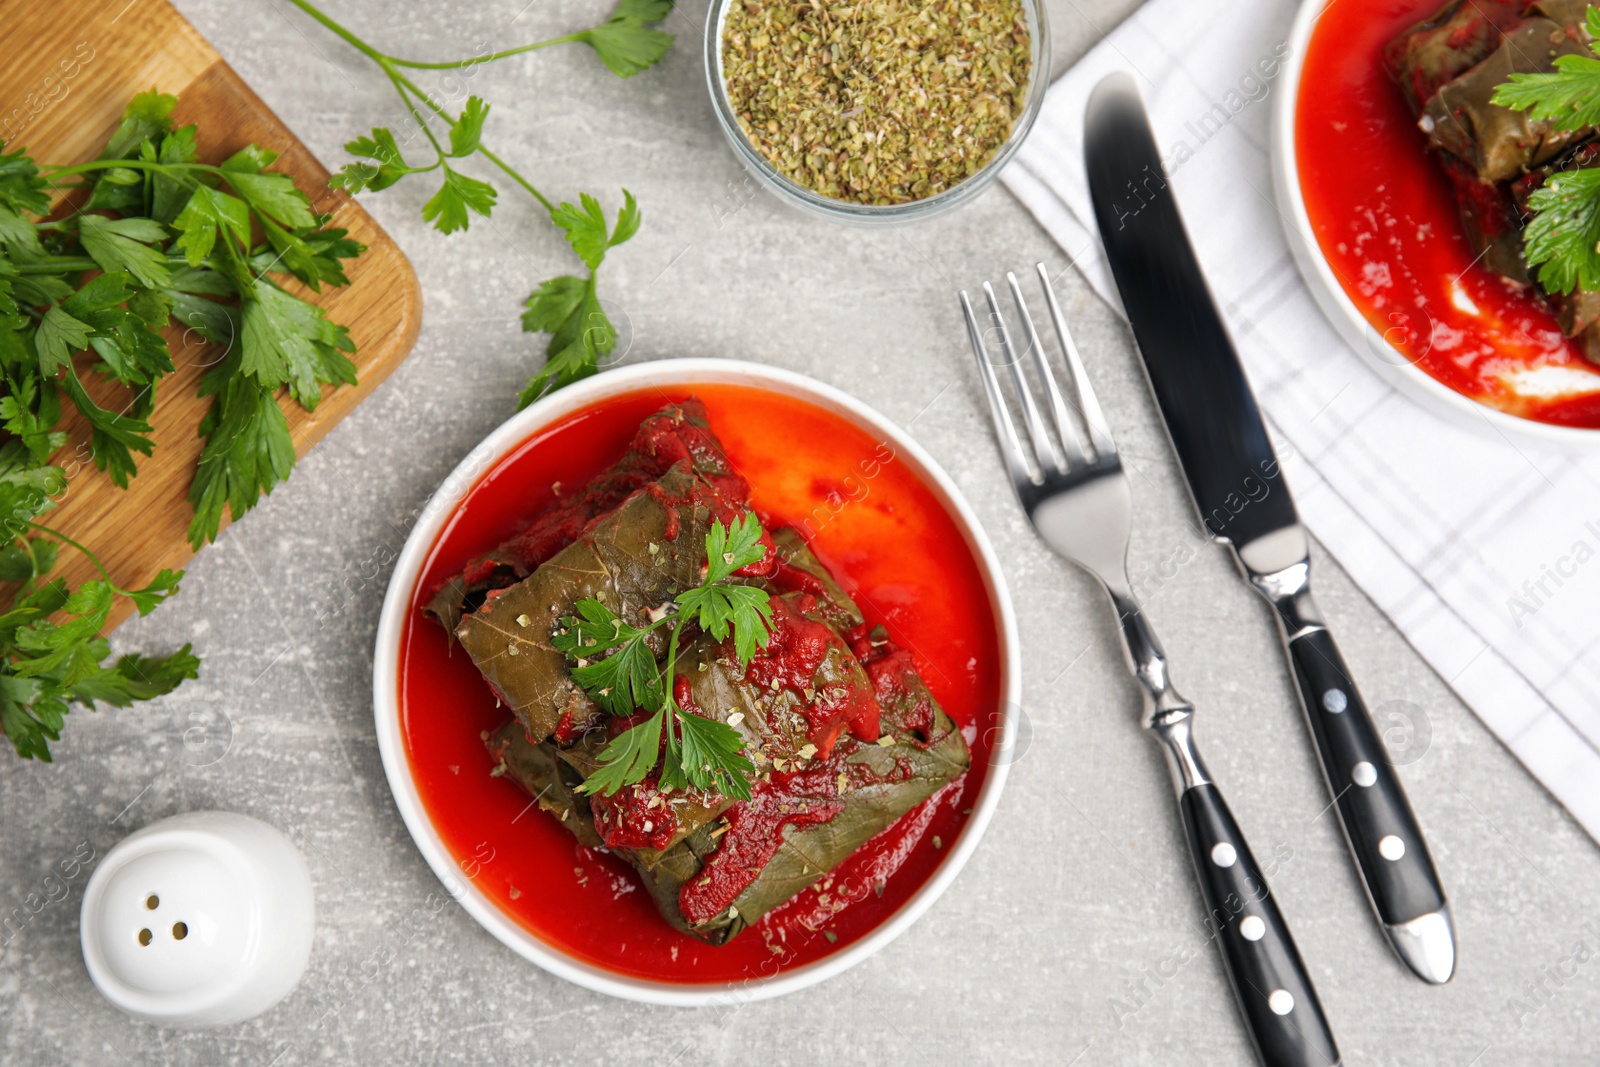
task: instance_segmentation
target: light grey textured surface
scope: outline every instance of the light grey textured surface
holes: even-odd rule
[[[1063,272],[1064,257],[1001,188],[948,217],[889,231],[851,231],[799,216],[747,185],[708,110],[698,45],[704,1],[673,15],[681,44],[658,69],[622,83],[579,48],[550,51],[482,70],[472,88],[495,104],[486,139],[554,196],[632,188],[645,208],[644,230],[604,267],[604,293],[631,328],[630,360],[708,354],[790,367],[852,391],[909,429],[951,471],[995,539],[1021,617],[1030,741],[974,862],[918,926],[851,975],[780,1001],[706,1012],[622,1005],[567,985],[522,962],[452,905],[430,912],[438,884],[413,847],[390,799],[374,743],[369,678],[376,619],[403,522],[470,447],[514,409],[514,394],[539,359],[516,323],[519,302],[538,280],[574,265],[552,228],[507,188],[493,222],[445,239],[420,223],[424,188],[403,185],[366,202],[411,256],[426,292],[426,320],[413,356],[263,506],[196,559],[178,600],[115,635],[119,648],[158,651],[189,640],[205,658],[203,678],[151,707],[72,716],[54,766],[0,760],[0,940],[0,1061],[9,1064],[591,1063],[913,1063],[1248,1064],[1252,1059],[1219,963],[1202,939],[1198,901],[1159,752],[1143,735],[1107,608],[1086,579],[1049,556],[1024,525],[991,446],[951,291],[1041,259]],[[1452,985],[1429,989],[1400,969],[1377,932],[1330,812],[1269,617],[1217,548],[1193,552],[1185,497],[1123,327],[1069,271],[1059,283],[1079,341],[1136,475],[1135,569],[1171,574],[1146,585],[1180,685],[1201,709],[1199,732],[1215,774],[1271,876],[1350,1065],[1590,1064],[1600,1057],[1600,852],[1418,659],[1329,559],[1318,555],[1320,598],[1371,705],[1409,700],[1432,741],[1402,772],[1455,906],[1463,961]],[[77,909],[86,872],[64,884],[49,872],[86,842],[99,857],[130,830],[177,812],[213,807],[252,813],[288,831],[309,859],[318,892],[318,933],[310,969],[295,994],[258,1020],[215,1033],[179,1033],[132,1023],[97,997],[79,958]],[[180,0],[182,10],[323,161],[338,163],[345,139],[399,115],[381,75],[282,1]],[[417,58],[451,58],[584,25],[603,9],[591,0],[397,5],[361,0],[335,12],[383,48]],[[1052,2],[1059,64],[1081,53],[1133,6],[1130,0]],[[192,714],[225,713],[232,746],[208,766],[181,739]]]

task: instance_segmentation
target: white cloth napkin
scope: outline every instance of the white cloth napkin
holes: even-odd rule
[[[1002,178],[1113,307],[1120,307],[1099,247],[1082,159],[1083,109],[1091,89],[1106,73],[1128,70],[1139,85],[1192,239],[1280,449],[1293,454],[1283,465],[1304,522],[1460,697],[1595,838],[1600,841],[1600,455],[1567,454],[1507,439],[1487,423],[1475,430],[1442,420],[1392,389],[1347,348],[1318,310],[1295,269],[1273,200],[1268,119],[1282,86],[1275,61],[1285,56],[1294,0],[1150,0],[1052,85],[1036,129]],[[1383,704],[1406,696],[1365,691],[1381,732],[1401,722]]]

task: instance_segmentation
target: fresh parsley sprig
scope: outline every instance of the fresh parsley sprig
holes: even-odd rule
[[[20,757],[51,761],[49,742],[57,741],[71,704],[92,707],[97,700],[120,708],[170,692],[184,680],[197,677],[199,662],[188,645],[167,657],[153,658],[130,653],[107,665],[111,646],[101,635],[116,597],[128,597],[144,616],[177,591],[182,572],[162,570],[145,588],[130,590],[116,586],[97,557],[84,546],[33,520],[49,509],[67,483],[60,467],[38,465],[17,441],[0,446],[0,581],[18,585],[0,615],[0,727]],[[85,553],[102,575],[70,591],[63,579],[49,577],[57,558],[60,543]]]
[[[437,174],[442,183],[422,208],[422,216],[444,234],[469,229],[474,215],[489,218],[500,197],[495,185],[459,170],[460,162],[478,155],[538,202],[584,264],[586,275],[563,275],[543,281],[524,302],[523,330],[549,335],[544,366],[530,378],[518,397],[523,408],[548,392],[597,372],[600,359],[615,349],[618,334],[597,296],[597,273],[608,250],[626,242],[637,232],[642,217],[633,194],[623,189],[623,204],[612,223],[595,196],[581,192],[577,204],[553,201],[481,141],[490,105],[471,95],[460,114],[451,114],[433,95],[417,85],[405,70],[460,70],[560,44],[586,43],[613,73],[626,79],[656,64],[671,46],[673,37],[655,27],[671,13],[674,0],[621,0],[603,23],[572,34],[455,61],[419,62],[385,54],[319,10],[310,0],[291,0],[296,6],[381,68],[432,152],[432,161],[407,160],[392,129],[380,126],[346,144],[346,150],[360,159],[343,167],[330,183],[351,193],[384,189],[412,175]]]
[[[697,586],[676,595],[671,609],[644,627],[631,627],[601,602],[589,597],[576,604],[578,615],[562,618],[551,644],[574,664],[571,677],[609,714],[627,717],[646,710],[651,716],[611,740],[600,754],[600,767],[585,780],[584,791],[608,795],[645,779],[660,760],[662,785],[670,789],[696,788],[748,800],[753,764],[743,754],[743,739],[735,728],[679,707],[673,692],[680,633],[685,625],[694,626],[721,642],[731,636],[740,662],[747,665],[757,649],[770,639],[771,609],[769,596],[763,589],[728,582],[735,572],[764,557],[760,520],[751,512],[728,526],[716,520],[706,536],[707,574]],[[667,653],[659,666],[647,638],[663,626],[669,630]]]
[[[1529,197],[1528,206],[1531,216],[1525,231],[1525,255],[1530,266],[1538,266],[1538,281],[1547,292],[1600,291],[1600,169],[1586,168],[1557,174]],[[1566,55],[1554,59],[1555,72],[1515,73],[1497,87],[1491,102],[1507,108],[1528,112],[1532,119],[1549,121],[1558,131],[1577,131],[1600,124],[1600,8],[1591,5],[1586,12],[1586,28],[1594,56]]]

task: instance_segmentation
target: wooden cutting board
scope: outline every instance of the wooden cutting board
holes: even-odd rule
[[[403,253],[354,200],[327,189],[328,173],[187,21],[163,0],[59,0],[7,5],[9,44],[0,71],[0,138],[8,147],[25,146],[36,161],[66,165],[96,157],[133,94],[152,89],[177,95],[176,124],[197,124],[201,160],[217,164],[250,142],[281,154],[272,169],[292,175],[316,207],[368,248],[357,260],[345,262],[351,285],[312,294],[288,277],[285,288],[324,307],[330,319],[350,328],[360,384],[327,391],[313,415],[286,397],[281,399],[298,455],[302,455],[381,382],[409,352],[419,330],[421,301],[415,276]],[[73,438],[55,459],[69,473],[69,487],[45,522],[96,551],[119,586],[139,588],[164,567],[180,567],[193,555],[185,534],[193,513],[187,497],[203,442],[195,430],[210,404],[195,392],[204,367],[220,357],[220,350],[169,326],[166,334],[177,371],[161,382],[152,419],[156,448],[152,457],[137,457],[139,472],[124,491],[88,461],[86,428],[75,413],[63,425]],[[97,574],[81,553],[63,548],[58,572],[74,585]],[[122,411],[129,396],[112,382],[109,388],[89,385],[101,406]],[[134,609],[120,599],[110,621],[113,627]]]

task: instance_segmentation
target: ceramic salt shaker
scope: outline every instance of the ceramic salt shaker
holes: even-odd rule
[[[114,1006],[139,1019],[162,1026],[194,1028],[228,1025],[256,1016],[289,994],[305,970],[313,938],[314,906],[309,870],[294,844],[276,828],[246,815],[213,811],[176,815],[133,833],[108,852],[86,885],[81,912],[81,940],[86,967],[96,987]]]

